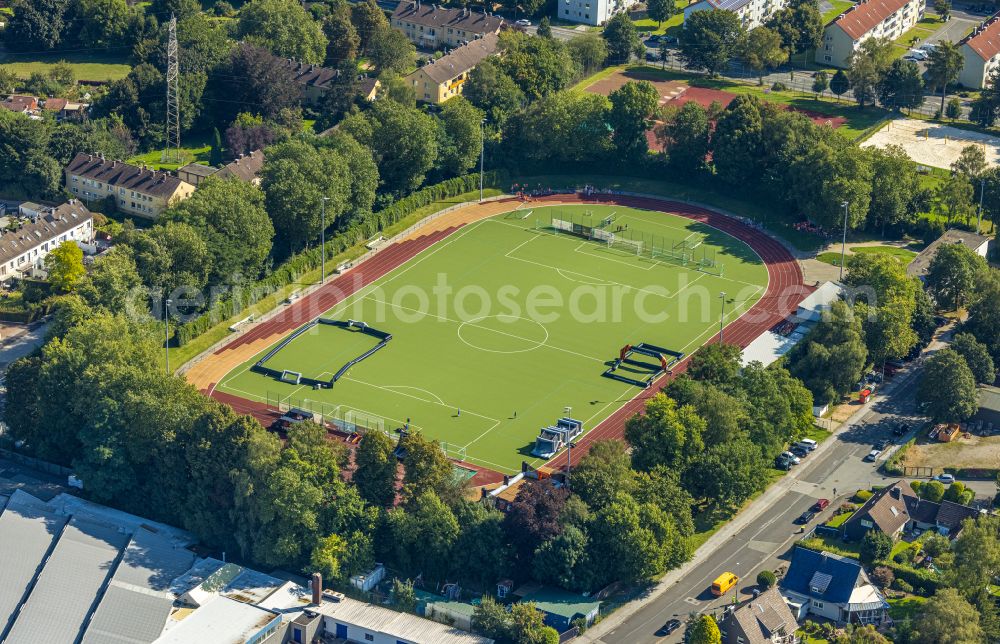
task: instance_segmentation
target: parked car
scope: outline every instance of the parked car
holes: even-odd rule
[[[812,510],[807,510],[794,521],[798,524],[805,525],[812,521],[816,517],[816,512]]]
[[[669,44],[675,44],[679,42],[678,38],[676,36],[664,35],[661,39],[662,42]]]
[[[794,455],[803,458],[809,454],[808,450],[800,446],[794,445],[790,450]]]
[[[936,476],[935,480],[945,484],[950,484],[955,482],[955,477],[951,474],[947,473],[943,473]]]
[[[910,428],[909,424],[905,423],[899,423],[892,431],[893,435],[898,436],[903,436],[908,432]]]
[[[887,439],[881,439],[874,444],[874,448],[880,451],[884,451],[892,442]]]
[[[645,40],[646,46],[656,46],[660,44],[661,40],[661,35],[651,35]]]
[[[814,439],[804,438],[795,443],[794,446],[799,446],[803,448],[808,451],[814,451],[818,446],[818,444]]]
[[[792,463],[797,465],[801,462],[800,458],[790,452],[787,451],[782,453],[782,457],[783,456]]]
[[[871,462],[875,462],[881,454],[881,450],[873,449],[867,455],[864,460]]]
[[[821,511],[829,505],[830,501],[827,499],[818,499],[814,505],[813,510],[817,512]]]
[[[657,637],[662,637],[670,634],[676,630],[681,626],[681,621],[675,618],[667,621],[656,633]]]
[[[514,23],[518,26],[524,27],[528,27],[532,24],[530,20],[526,19],[519,19]]]
[[[782,455],[779,455],[775,460],[775,468],[783,470],[789,470],[792,466],[794,464]]]

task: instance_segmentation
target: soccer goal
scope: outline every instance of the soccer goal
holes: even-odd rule
[[[302,376],[301,372],[297,372],[288,370],[284,370],[280,377],[280,381],[298,385],[301,383]]]
[[[643,251],[643,242],[641,241],[621,238],[612,236],[607,241],[608,248],[612,248],[624,251],[630,254],[641,255]]]

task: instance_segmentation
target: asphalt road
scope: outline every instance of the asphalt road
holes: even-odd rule
[[[655,633],[668,620],[675,617],[683,620],[691,612],[712,612],[733,601],[735,596],[742,600],[752,591],[757,573],[763,569],[776,570],[787,565],[793,542],[802,537],[795,519],[821,498],[834,500],[810,525],[814,526],[830,517],[839,503],[844,502],[857,490],[885,484],[896,479],[879,474],[876,467],[891,453],[892,447],[875,464],[863,461],[877,439],[893,439],[891,431],[899,422],[907,422],[916,429],[927,420],[918,414],[915,396],[916,366],[908,374],[901,374],[892,393],[874,400],[867,411],[846,428],[826,441],[833,441],[815,454],[806,457],[793,471],[796,478],[789,492],[738,531],[702,565],[680,579],[674,586],[627,618],[613,629],[596,637],[600,642],[683,642],[683,629],[666,638],[657,637]],[[727,571],[736,574],[743,582],[723,598],[715,598],[709,591],[710,584],[720,574]],[[992,482],[977,482],[971,485],[980,497],[992,497],[996,489]],[[915,429],[908,435],[894,440],[896,445],[912,438]],[[935,349],[944,345],[934,342]]]

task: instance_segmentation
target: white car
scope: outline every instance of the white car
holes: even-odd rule
[[[866,461],[875,462],[881,454],[881,450],[873,449],[869,453],[865,458]]]
[[[924,50],[916,49],[911,49],[904,57],[904,59],[916,61],[922,61],[927,59],[928,55]]]
[[[955,477],[951,474],[946,473],[942,473],[935,477],[935,480],[945,484],[951,484],[955,482]]]
[[[790,462],[797,465],[801,462],[801,459],[794,454],[788,451],[784,451],[781,456]]]
[[[519,19],[514,23],[518,26],[524,27],[528,27],[532,24],[530,20],[524,19]]]

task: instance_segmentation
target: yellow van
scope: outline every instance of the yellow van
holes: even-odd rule
[[[711,588],[711,592],[716,596],[721,596],[738,583],[739,579],[736,575],[730,572],[725,572],[714,581]]]

